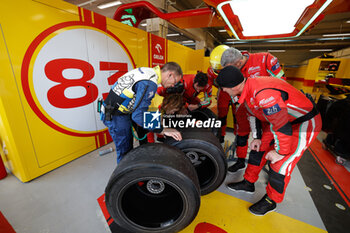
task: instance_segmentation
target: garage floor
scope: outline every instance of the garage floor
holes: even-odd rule
[[[329,232],[334,233],[347,232],[350,227],[350,172],[344,167],[334,162],[334,156],[321,148],[321,144],[317,141],[312,146],[310,150],[305,153],[294,172],[283,203],[277,206],[277,210],[262,217],[258,217],[249,213],[247,209],[252,203],[260,199],[265,193],[267,174],[262,171],[254,194],[246,194],[234,192],[227,189],[225,184],[229,182],[238,181],[242,179],[244,171],[240,171],[234,174],[228,174],[224,183],[217,191],[202,197],[201,207],[198,215],[191,225],[181,232],[186,233],[200,233],[200,227],[217,229],[210,232]],[[28,183],[21,183],[17,178],[10,174],[4,179],[0,181],[0,210],[17,233],[81,233],[111,232],[99,206],[97,200],[103,193],[109,177],[116,165],[115,158],[115,152],[100,156],[96,150],[51,172]],[[100,149],[115,148],[112,143]],[[232,141],[233,137],[230,132],[226,138]]]

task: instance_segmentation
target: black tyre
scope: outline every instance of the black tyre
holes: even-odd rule
[[[319,99],[318,100],[317,104],[317,108],[321,115],[322,123],[322,130],[326,131],[329,130],[329,125],[331,123],[326,120],[326,114],[329,108],[335,101],[334,99],[321,95]]]
[[[154,143],[140,146],[134,149],[127,154],[114,171],[105,190],[105,198],[107,209],[116,223],[120,228],[125,229],[125,232],[140,233],[163,233],[177,232],[181,230],[191,223],[197,214],[200,206],[200,191],[199,184],[196,172],[188,158],[179,149],[163,144]]]
[[[196,170],[200,185],[201,195],[209,194],[209,193],[214,191],[221,185],[225,178],[227,170],[227,164],[224,152],[222,147],[217,138],[213,135],[211,131],[206,129],[181,129],[182,137],[183,139],[181,141],[177,141],[171,138],[167,138],[164,143],[174,146],[178,148],[186,154],[186,155],[191,161]]]
[[[218,118],[216,114],[209,109],[207,108],[201,108],[190,112],[189,114],[194,118],[197,120],[205,121],[205,120],[209,119],[213,119],[217,120]],[[210,129],[215,136],[218,137],[221,135],[221,128],[213,128],[215,127],[211,128]]]
[[[341,140],[346,144],[350,145],[350,139],[349,135],[350,127],[350,98],[346,99],[338,100],[332,103],[329,107],[325,115],[325,120],[328,124],[326,128],[328,132],[334,133],[334,134],[336,138]]]

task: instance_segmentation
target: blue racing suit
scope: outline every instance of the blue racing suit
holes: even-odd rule
[[[151,102],[154,97],[157,90],[158,85],[154,82],[149,80],[142,80],[135,83],[132,88],[135,93],[135,100],[134,104],[135,108],[131,113],[123,113],[116,109],[111,120],[106,120],[106,115],[101,111],[101,119],[108,128],[110,134],[114,142],[116,147],[117,159],[117,163],[119,163],[125,154],[130,151],[133,147],[132,124],[132,120],[139,126],[143,127],[143,118],[144,112],[148,111]],[[162,128],[153,130],[153,132],[160,133],[163,129]],[[118,80],[112,87],[112,90],[117,84]],[[104,107],[106,104],[104,102]]]

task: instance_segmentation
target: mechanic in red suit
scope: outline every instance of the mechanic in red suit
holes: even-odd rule
[[[212,91],[212,84],[208,83],[208,79],[207,75],[199,71],[196,75],[184,75],[182,81],[183,89],[179,88],[179,90],[171,91],[163,87],[159,87],[157,90],[157,93],[162,96],[165,96],[172,92],[178,93],[182,90],[185,106],[190,112],[199,108],[204,108],[208,107],[211,103]],[[202,100],[197,97],[202,91],[204,94],[204,99]]]
[[[221,64],[223,67],[234,66],[240,69],[245,78],[254,78],[258,76],[270,76],[279,78],[285,80],[284,73],[279,63],[278,59],[269,53],[255,53],[241,52],[234,48],[229,48],[224,51],[221,57]],[[233,113],[235,121],[234,129],[234,133],[236,136],[236,154],[238,158],[236,163],[227,168],[229,172],[235,172],[241,169],[245,168],[245,159],[247,155],[248,141],[250,130],[249,122],[247,116],[246,107],[238,105]],[[218,105],[219,109],[219,117],[226,117],[228,110],[228,102],[229,100],[226,94],[226,98],[221,98],[227,101],[218,101],[220,105]]]
[[[266,193],[261,200],[249,207],[250,212],[256,215],[263,215],[275,209],[277,204],[283,201],[286,188],[290,180],[292,171],[303,154],[320,131],[322,124],[320,116],[311,97],[308,97],[288,83],[283,80],[271,77],[244,78],[240,70],[233,66],[228,66],[221,70],[216,80],[217,84],[232,97],[239,96],[238,104],[245,105],[250,114],[260,120],[262,128],[262,138],[253,140],[249,146],[252,150],[249,156],[249,163],[244,175],[244,181],[228,184],[229,189],[237,191],[254,192],[255,188],[254,184],[257,180],[262,167],[266,164],[267,160],[271,161],[270,165],[268,183],[266,189]]]
[[[227,93],[223,92],[218,88],[217,96],[217,100],[218,118],[221,122],[221,135],[219,139],[221,144],[222,142],[223,144],[226,131],[226,120],[230,105],[231,106],[232,106],[232,112],[234,112],[234,105],[232,105],[231,98],[230,97]],[[213,85],[217,87],[215,80],[217,78],[218,74],[222,68],[221,63],[221,57],[224,51],[230,48],[229,46],[225,45],[220,45],[216,47],[215,47],[211,53],[210,56],[210,65],[208,68],[207,72],[208,80],[209,84]]]

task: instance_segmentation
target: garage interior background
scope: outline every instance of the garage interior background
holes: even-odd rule
[[[7,169],[23,182],[28,182],[112,141],[99,119],[95,108],[97,99],[107,93],[114,80],[127,71],[136,67],[157,65],[167,61],[177,61],[188,75],[200,70],[206,71],[209,65],[209,57],[203,56],[219,44],[226,44],[241,50],[252,52],[268,51],[278,57],[286,72],[287,80],[295,86],[313,94],[315,98],[327,93],[321,81],[329,74],[335,76],[335,84],[342,84],[342,80],[350,79],[350,2],[345,0],[334,0],[326,9],[322,20],[299,37],[288,41],[282,39],[254,41],[236,41],[229,35],[224,26],[200,28],[180,29],[173,25],[161,20],[145,20],[136,28],[113,20],[113,15],[119,6],[102,9],[97,7],[109,1],[101,0],[91,1],[75,0],[59,1],[35,0],[37,1],[20,0],[15,4],[9,0],[5,0],[0,10],[1,36],[0,40],[1,68],[0,131],[1,157]],[[208,1],[193,0],[159,1],[147,1],[165,12],[173,12],[205,8]],[[54,75],[64,70],[55,70],[56,64],[65,66],[66,77],[82,76],[80,82],[64,86],[59,85],[65,77]],[[338,70],[318,69],[326,62],[339,62]],[[158,51],[153,47],[157,44],[161,44],[163,50],[156,56],[152,56]],[[335,58],[318,58],[326,53]],[[134,2],[130,0],[121,0],[123,4]],[[60,96],[64,99],[57,102],[56,96]],[[156,99],[154,105],[161,100]]]
[[[111,18],[118,6],[102,10],[97,7],[106,1],[70,1],[73,5],[62,1],[21,1],[15,7],[10,1],[6,1],[1,9],[2,38],[1,42],[3,74],[2,85],[4,90],[1,94],[1,142],[3,159],[7,168],[23,182],[33,179],[111,141],[94,110],[98,98],[108,91],[108,86],[124,72],[138,66],[152,66],[168,61],[177,61],[182,67],[185,74],[194,73],[198,70],[206,71],[209,58],[204,56],[205,51],[220,43],[231,44],[241,50],[248,49],[248,52],[269,51],[278,57],[284,68],[288,80],[295,86],[315,95],[322,93],[314,84],[323,79],[328,71],[318,69],[322,59],[316,58],[310,60],[306,58],[317,57],[325,52],[312,52],[311,49],[332,48],[335,58],[326,61],[340,61],[339,70],[333,72],[338,80],[350,77],[349,55],[350,36],[324,37],[322,33],[335,34],[350,32],[348,1],[335,0],[328,7],[323,20],[300,37],[287,42],[279,41],[238,41],[228,42],[228,34],[222,31],[224,27],[190,29],[177,31],[181,36],[168,37],[175,27],[161,20],[147,20],[153,27],[138,25],[144,29],[153,30],[152,33],[117,22]],[[75,84],[65,87],[73,99],[65,104],[59,103],[52,98],[43,98],[48,93],[60,94],[54,83],[62,81],[62,77],[51,75],[50,70],[58,63],[64,63],[66,58],[75,59],[74,67],[66,66],[66,72],[70,68],[80,68],[85,75],[82,79],[82,84]],[[206,5],[199,1],[150,1],[161,9],[165,6],[169,11],[195,9]],[[155,58],[153,45],[159,43],[163,46],[160,56]],[[84,79],[94,84],[84,96]],[[197,49],[193,50],[193,45],[183,42],[184,37],[192,40]],[[70,113],[74,115],[75,122],[68,122]],[[13,27],[14,23],[21,26],[21,37],[17,27]],[[105,40],[109,43],[95,43],[94,40]],[[285,52],[273,53],[272,48]],[[21,17],[14,16],[11,12],[18,12]],[[69,45],[63,41],[74,39]],[[154,34],[167,36],[166,40]],[[62,30],[66,31],[55,37]],[[88,97],[91,91],[93,97]],[[21,106],[16,109],[11,106]],[[92,117],[86,119],[87,114]],[[118,57],[117,53],[123,54]]]

